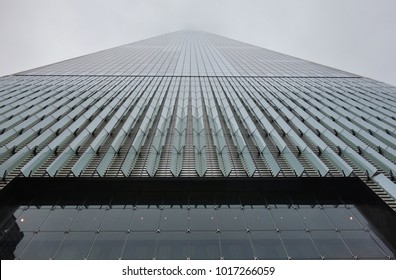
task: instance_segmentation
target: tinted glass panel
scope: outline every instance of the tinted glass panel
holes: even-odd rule
[[[239,209],[229,208],[224,208],[223,207],[216,210],[220,230],[242,230],[246,229],[246,223],[244,218],[243,211]]]
[[[293,231],[282,231],[280,234],[286,249],[288,256],[293,259],[320,259],[320,254],[316,249],[308,233],[307,232]]]
[[[248,233],[245,231],[222,231],[219,235],[220,239],[222,255],[223,255],[224,259],[253,259],[254,257]]]
[[[312,231],[311,234],[313,240],[322,256],[326,259],[350,259],[353,257],[351,252],[348,249],[338,233],[335,231]]]
[[[253,209],[249,208],[245,208],[244,213],[246,218],[247,226],[250,230],[275,230],[275,226],[272,218],[270,214],[269,210],[268,210],[264,208],[255,208]]]
[[[126,208],[128,209],[111,209],[107,210],[101,225],[100,227],[102,231],[125,231],[129,227],[134,211],[131,209]]]
[[[374,258],[385,259],[386,257],[382,250],[368,233],[364,231],[342,231],[341,235],[344,239],[349,247],[357,258]]]
[[[144,231],[151,230],[153,231],[158,229],[159,228],[160,216],[161,213],[159,209],[152,209],[142,208],[137,210],[136,210],[133,216],[131,225],[131,229],[134,231]]]
[[[190,233],[186,233],[185,231],[181,232],[176,232],[162,231],[158,236],[158,240],[156,254],[156,259],[184,259],[188,258],[191,254],[191,250],[189,242]]]
[[[279,209],[272,209],[270,210],[274,219],[275,223],[277,227],[278,228],[282,230],[301,230],[305,228],[301,221],[296,212],[297,211],[292,208],[283,208]]]
[[[163,230],[183,230],[185,231],[188,227],[188,210],[184,209],[176,208],[168,209],[170,208],[165,208],[165,209],[161,211],[161,216],[160,229]]]
[[[393,244],[396,244],[396,231],[390,230],[378,230],[374,231],[370,231],[369,233],[370,235],[381,248],[387,257],[393,258],[393,260],[396,256],[396,246]]]
[[[124,251],[123,252],[122,259],[137,259],[135,260],[143,259],[141,260],[148,259],[153,259],[155,256],[156,241],[159,233],[153,232],[132,232],[127,235],[127,239],[125,245]]]
[[[301,219],[308,229],[315,230],[329,230],[334,229],[334,227],[324,213],[324,209],[316,208],[317,207],[310,209],[306,208],[302,208],[298,210],[298,214],[300,215]]]
[[[78,212],[78,210],[74,209],[65,209],[60,208],[53,210],[40,228],[40,230],[45,231],[65,231],[68,229],[75,218]]]
[[[50,209],[44,209],[30,208],[26,210],[17,218],[16,222],[18,226],[21,231],[33,231],[38,230],[41,225],[50,213]]]
[[[94,231],[98,229],[105,213],[105,209],[101,209],[87,208],[89,209],[82,208],[84,209],[80,210],[76,218],[70,227],[72,231]]]
[[[209,208],[205,209],[191,209],[189,212],[189,228],[192,230],[216,230],[218,227],[216,216],[216,211],[218,210],[213,210],[212,208]]]
[[[362,225],[360,225],[356,218],[353,215],[350,210],[344,207],[340,206],[341,207],[333,208],[325,208],[325,212],[331,221],[338,229],[342,229],[346,230],[351,229],[362,229]]]
[[[88,257],[88,253],[96,236],[95,232],[71,232],[65,235],[65,238],[59,248],[56,252],[54,259],[77,259],[81,260]]]
[[[127,235],[125,232],[100,232],[97,236],[94,243],[89,255],[88,259],[120,259],[122,251]]]
[[[53,257],[56,250],[65,236],[64,232],[40,232],[34,235],[32,239],[20,257],[20,259],[38,259],[47,260]]]
[[[213,231],[192,231],[189,235],[188,240],[189,246],[187,252],[191,259],[220,259],[220,251],[219,238],[217,233]]]
[[[259,259],[287,259],[287,256],[283,246],[279,237],[279,234],[274,231],[251,231],[251,237],[255,255]]]

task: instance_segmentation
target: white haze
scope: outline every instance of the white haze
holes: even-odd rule
[[[249,0],[114,0],[110,1],[90,0],[0,0],[0,76],[6,75],[124,44],[169,32],[186,29],[203,30],[291,55],[396,85],[396,15],[396,0],[388,0]]]

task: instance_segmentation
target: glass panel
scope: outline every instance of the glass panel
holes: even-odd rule
[[[155,256],[156,241],[159,234],[155,232],[132,232],[127,235],[127,241],[126,239],[125,247],[123,252],[122,259],[128,260],[129,259],[141,260],[148,259],[153,259]]]
[[[102,223],[100,227],[102,231],[125,231],[129,227],[134,211],[131,209],[111,209],[107,210],[104,218]]]
[[[367,232],[363,231],[344,231],[340,233],[354,254],[360,259],[372,259],[376,258],[385,259],[385,255],[377,244],[373,239]]]
[[[286,249],[288,256],[293,259],[317,259],[321,258],[312,241],[308,233],[304,231],[282,231],[280,234]]]
[[[276,226],[281,230],[301,230],[305,228],[301,221],[296,212],[297,211],[292,208],[285,208],[277,209],[271,208],[271,212],[275,222]]]
[[[384,251],[385,255],[394,259],[396,256],[396,231],[388,230],[376,230],[375,232],[370,230],[369,234],[381,248]]]
[[[139,209],[135,211],[132,219],[131,226],[131,230],[136,231],[141,231],[156,230],[159,228],[160,216],[161,210],[157,209],[149,209],[145,208],[147,209]]]
[[[98,233],[88,257],[88,259],[94,260],[105,259],[103,260],[120,259],[121,257],[122,251],[127,235],[125,232],[101,232]]]
[[[357,220],[347,208],[343,207],[338,207],[336,208],[325,208],[325,212],[331,221],[335,226],[337,228],[341,230],[356,229],[362,229],[362,227]]]
[[[335,231],[311,231],[311,235],[316,245],[322,256],[326,259],[350,259],[353,257],[351,252],[348,249],[337,232]]]
[[[261,208],[245,208],[244,212],[246,219],[247,225],[250,230],[275,230],[275,226],[272,218],[269,211],[267,209]]]
[[[189,248],[188,239],[191,234],[184,232],[176,232],[162,231],[158,236],[158,240],[156,252],[156,259],[185,259],[189,256],[188,252],[192,250]]]
[[[38,259],[47,260],[53,257],[56,250],[65,236],[64,232],[40,232],[34,235],[32,239],[20,257],[20,259],[24,259],[29,260]]]
[[[334,227],[329,220],[325,215],[323,209],[318,208],[314,207],[316,208],[300,208],[297,212],[301,218],[301,219],[308,229],[315,230],[329,230],[334,229]]]
[[[40,230],[45,231],[65,231],[69,228],[71,223],[72,223],[78,212],[78,210],[76,209],[64,209],[58,208],[54,210],[53,210],[40,228]]]
[[[368,222],[368,221],[365,217],[359,210],[354,207],[351,207],[350,210],[354,217],[356,217],[356,218],[362,226],[363,227],[367,229],[375,228],[375,226]]]
[[[18,231],[16,232],[10,231],[4,234],[4,235],[0,241],[0,259],[13,259],[18,258],[25,248],[26,246],[30,241],[33,236],[33,232],[22,232]]]
[[[216,211],[218,211],[211,208],[206,208],[208,209],[191,209],[189,212],[189,228],[192,230],[211,230],[215,231],[218,228],[216,216]]]
[[[95,232],[71,232],[65,235],[65,238],[59,248],[56,252],[54,259],[61,259],[68,260],[77,259],[83,260],[81,259],[87,258],[89,251],[96,236]]]
[[[250,242],[248,234],[246,231],[232,231],[234,232],[226,231],[222,231],[219,235],[220,239],[222,255],[225,259],[253,259],[254,257],[253,251]]]
[[[83,208],[78,214],[71,226],[71,230],[74,231],[94,231],[98,229],[103,217],[105,213],[105,209],[95,209],[89,208],[87,209]]]
[[[189,235],[188,240],[189,245],[187,251],[188,256],[192,259],[220,259],[220,251],[219,238],[217,233],[213,231],[193,231],[187,235]]]
[[[162,230],[183,230],[185,231],[188,227],[188,211],[185,209],[178,209],[173,208],[171,209],[165,209],[161,211],[161,215],[160,228]]]
[[[251,238],[255,254],[258,259],[287,259],[287,256],[280,239],[279,234],[274,231],[251,231]]]
[[[46,217],[50,214],[50,209],[44,209],[30,208],[26,210],[17,218],[16,222],[19,227],[19,230],[24,231],[33,231],[38,230],[41,225],[44,221]]]
[[[220,209],[216,210],[219,224],[219,228],[222,230],[246,230],[246,225],[242,210],[238,209],[228,208],[218,208]]]

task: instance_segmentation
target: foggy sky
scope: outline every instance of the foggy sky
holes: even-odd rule
[[[114,0],[110,1],[92,0],[0,0],[0,76],[7,75],[78,56],[128,43],[169,32],[186,29],[203,30],[336,68],[396,85],[396,4],[396,0],[229,0]]]

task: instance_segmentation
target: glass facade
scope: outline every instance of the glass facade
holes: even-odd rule
[[[75,184],[96,183],[97,178],[130,180],[131,184],[142,178],[156,178],[164,180],[164,189],[154,189],[149,195],[139,196],[134,188],[113,192],[50,192],[51,198],[38,191],[5,209],[0,241],[4,258],[107,259],[185,259],[234,259],[273,258],[277,259],[364,258],[393,258],[393,248],[384,236],[391,236],[394,231],[387,222],[376,224],[375,229],[353,200],[340,201],[339,195],[322,192],[292,193],[284,179],[319,178],[319,190],[327,179],[357,177],[390,207],[396,210],[396,88],[380,82],[205,32],[181,31],[160,36],[0,78],[0,190],[0,195],[6,197],[15,180],[24,178],[29,186],[38,178],[70,179],[70,187]],[[216,192],[217,184],[209,178],[250,179],[276,178],[286,194],[265,189],[265,195],[244,193],[225,188],[223,192]],[[192,191],[190,181],[184,190],[173,191],[167,180],[175,179],[204,180],[204,191]]]
[[[117,181],[98,179],[94,182],[77,180],[72,178],[59,181],[50,178],[31,181],[35,193],[25,185],[28,179],[15,180],[9,190],[3,193],[0,248],[1,258],[34,259],[393,259],[396,255],[396,214],[357,178],[317,178],[238,180],[233,179],[195,180],[156,180],[146,179]],[[81,204],[69,196],[78,197],[82,192],[87,197]],[[56,192],[61,199],[54,201],[52,195]],[[207,187],[208,183],[216,183],[216,188]],[[166,197],[174,197],[171,203],[166,202]],[[358,198],[352,197],[355,192],[361,193]],[[34,193],[40,197],[39,201],[34,198]],[[382,220],[376,220],[379,212]],[[80,185],[73,188],[72,183]]]

